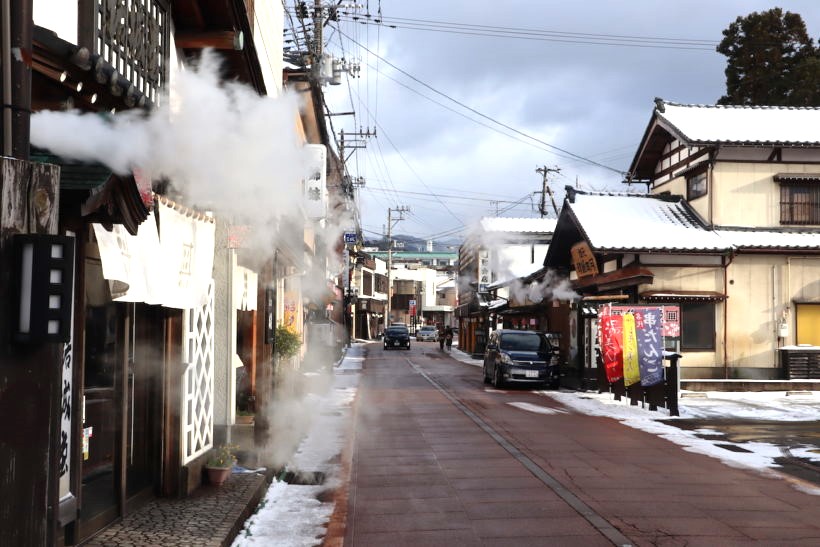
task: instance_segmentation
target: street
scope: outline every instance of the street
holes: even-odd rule
[[[380,344],[369,344],[359,386],[346,529],[345,545],[626,545],[735,545],[757,542],[763,544],[816,545],[820,538],[820,498],[801,491],[783,477],[730,467],[718,460],[686,450],[661,437],[625,426],[614,419],[578,413],[537,392],[516,388],[496,390],[484,385],[480,368],[460,363],[433,343],[413,342],[411,351],[384,351]]]

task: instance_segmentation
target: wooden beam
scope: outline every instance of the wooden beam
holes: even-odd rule
[[[174,37],[176,45],[184,49],[203,49],[208,47],[221,50],[230,50],[241,51],[244,46],[244,36],[242,31],[236,30],[227,31],[177,32]]]

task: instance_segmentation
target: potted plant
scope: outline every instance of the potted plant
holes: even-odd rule
[[[274,353],[280,358],[286,359],[294,356],[298,354],[301,347],[302,340],[298,333],[283,325],[276,326],[274,337]]]
[[[222,485],[231,473],[232,468],[236,462],[235,450],[238,448],[234,445],[224,444],[217,447],[213,448],[209,454],[205,467],[207,471],[209,482],[215,485]]]

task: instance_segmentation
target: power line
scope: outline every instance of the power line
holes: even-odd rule
[[[482,113],[475,109],[457,100],[438,90],[405,71],[394,64],[375,53],[371,53],[396,70],[439,95],[478,115],[479,116],[524,137],[544,145],[552,149],[557,150],[574,158],[619,174],[620,175],[626,175],[625,172],[571,152],[546,142],[530,135],[511,126]],[[357,43],[357,45],[370,52],[367,47]],[[353,39],[346,35],[345,36],[350,40],[356,43]],[[340,34],[345,34],[340,30]]]
[[[471,36],[480,36],[515,39],[520,40],[553,42],[586,45],[597,45],[663,49],[689,50],[714,52],[719,42],[712,41],[617,35],[552,31],[529,29],[522,29],[453,23],[406,19],[363,20],[359,17],[342,13],[339,19],[368,26],[372,25],[385,26],[394,29],[401,29]]]

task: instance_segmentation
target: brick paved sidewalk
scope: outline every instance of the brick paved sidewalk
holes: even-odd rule
[[[97,547],[143,546],[182,547],[218,547],[230,545],[246,520],[254,511],[267,488],[266,476],[258,474],[234,474],[220,487],[204,485],[186,499],[155,499],[92,538],[85,545]]]

